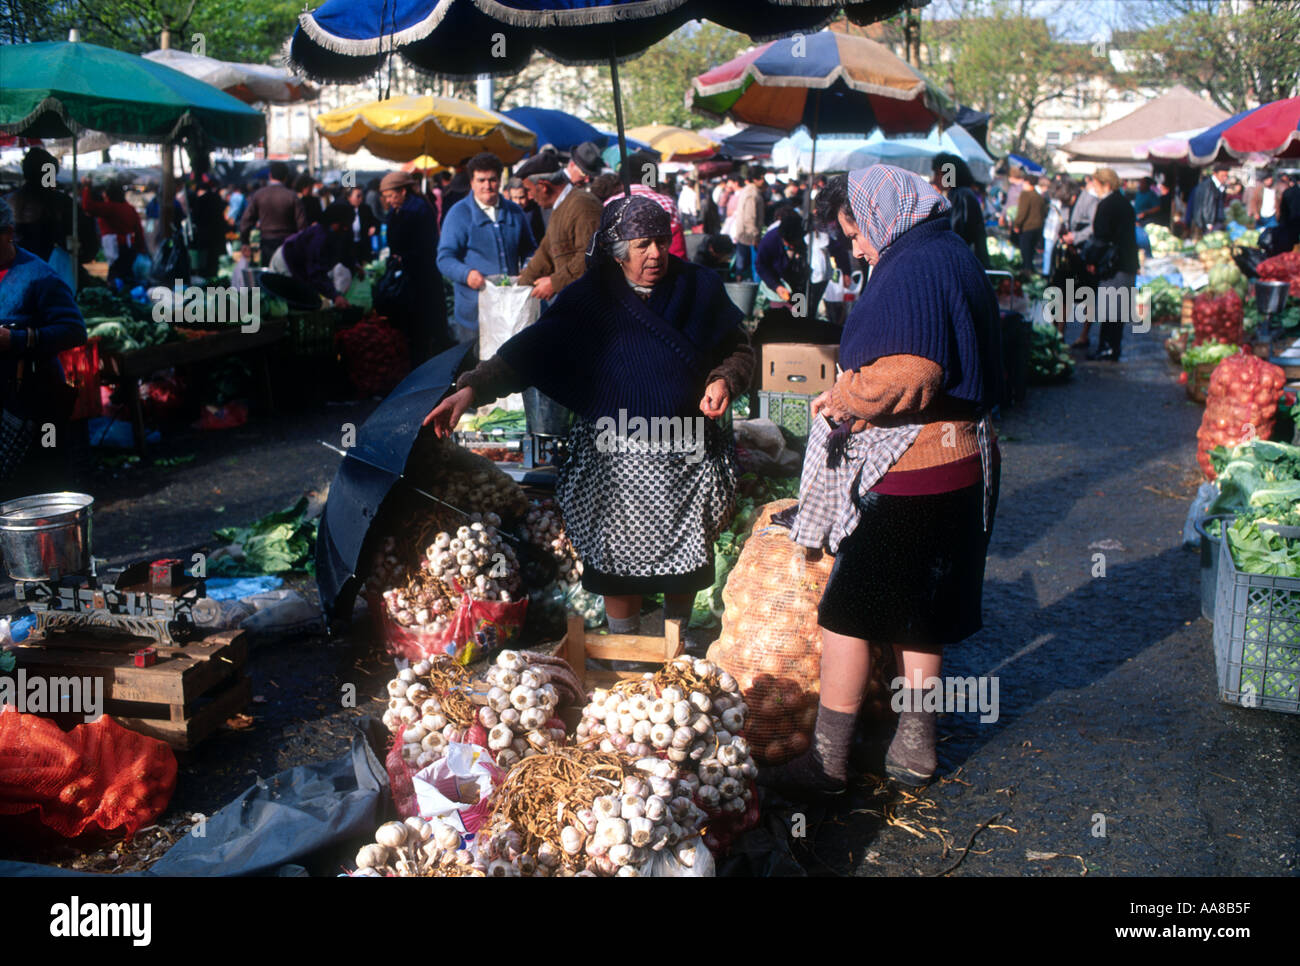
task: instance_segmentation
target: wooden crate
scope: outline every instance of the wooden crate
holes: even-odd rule
[[[568,620],[566,635],[558,653],[571,665],[587,692],[597,688],[607,688],[621,680],[638,680],[645,672],[655,670],[685,652],[683,633],[684,628],[681,621],[665,621],[665,636],[661,638],[637,635],[589,635],[581,617],[571,615]],[[587,658],[615,661],[637,662],[646,666],[639,670],[610,671],[587,668]]]
[[[104,710],[126,728],[167,741],[174,749],[191,749],[249,703],[252,683],[246,674],[247,641],[243,631],[221,631],[183,647],[159,646],[157,661],[152,667],[136,668],[132,652],[148,644],[140,640],[117,641],[70,633],[53,634],[41,642],[30,639],[15,647],[19,667],[30,675],[102,678]]]

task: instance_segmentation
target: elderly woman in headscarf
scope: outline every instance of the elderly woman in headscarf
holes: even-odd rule
[[[588,271],[562,291],[539,320],[506,342],[495,356],[459,378],[456,389],[425,418],[445,438],[468,409],[532,386],[577,414],[556,491],[568,534],[583,563],[583,587],[604,597],[611,632],[636,633],[643,594],[665,594],[664,619],[688,619],[694,595],[713,583],[713,542],[733,510],[736,476],[731,441],[715,422],[751,381],[755,361],[737,310],[715,272],[670,256],[671,226],[668,214],[652,200],[635,195],[608,202],[588,252]]]
[[[837,556],[817,614],[823,634],[819,715],[810,752],[778,769],[760,774],[761,782],[815,794],[836,794],[846,787],[846,765],[855,722],[871,670],[868,641],[891,646],[905,685],[893,700],[902,713],[885,761],[888,774],[902,784],[923,785],[935,773],[935,710],[923,697],[940,673],[944,649],[980,630],[983,573],[998,487],[998,457],[987,413],[1001,391],[996,297],[976,256],[952,228],[948,201],[921,177],[892,166],[876,165],[833,180],[816,200],[822,222],[837,221],[856,254],[873,266],[871,276],[847,320],[840,347],[842,373],[831,390],[817,397],[792,538],[804,546],[828,550]]]

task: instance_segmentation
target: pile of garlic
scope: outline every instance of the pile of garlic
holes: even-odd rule
[[[499,517],[492,512],[466,526],[461,526],[454,535],[445,531],[436,534],[426,552],[418,574],[409,579],[405,587],[391,587],[382,593],[389,614],[399,625],[437,634],[447,633],[462,596],[458,587],[477,600],[510,602],[516,599],[520,587],[519,564],[513,549],[498,533]]]
[[[709,814],[745,812],[752,799],[751,780],[758,774],[747,740],[741,736],[747,708],[734,678],[708,661],[681,657],[669,663],[660,675],[647,674],[632,688],[594,691],[576,731],[576,742],[583,746],[627,753],[639,758],[663,752],[668,762],[680,768],[684,778],[698,779],[693,798]],[[689,691],[675,684],[658,685],[665,675],[670,679],[688,674],[703,684]]]
[[[466,844],[457,829],[439,819],[426,821],[418,817],[410,817],[403,822],[393,821],[380,826],[375,835],[375,842],[362,847],[356,856],[354,877],[406,877],[451,876],[482,877],[488,875],[488,866]]]
[[[563,659],[504,649],[484,676],[489,687],[485,706],[478,708],[478,721],[487,731],[487,745],[497,766],[507,770],[523,758],[546,752],[565,743],[566,735],[563,728],[550,726],[560,705],[580,703],[582,691],[576,676]]]
[[[681,774],[668,762],[659,758],[645,758],[636,763],[637,773],[625,775],[619,788],[595,798],[591,807],[578,809],[575,822],[561,826],[558,843],[542,841],[533,853],[524,851],[525,835],[508,819],[499,819],[479,841],[480,854],[486,860],[488,877],[538,876],[635,877],[643,875],[657,854],[667,850],[684,866],[694,866],[696,847],[700,845],[698,830],[706,815],[691,798],[700,781],[694,774]]]
[[[395,736],[399,729],[404,729],[402,756],[407,765],[420,770],[444,757],[449,743],[462,740],[466,729],[457,723],[448,719],[442,697],[436,693],[427,680],[422,680],[433,667],[432,661],[424,660],[400,671],[387,685],[389,701],[382,718],[383,724]]]
[[[523,526],[526,536],[530,543],[550,553],[557,560],[558,582],[563,585],[577,584],[581,579],[582,565],[575,550],[566,535],[561,511],[553,500],[547,499],[533,506],[524,517]]]

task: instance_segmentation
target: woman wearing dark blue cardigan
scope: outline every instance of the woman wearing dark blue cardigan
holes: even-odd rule
[[[668,214],[652,200],[636,195],[608,203],[588,254],[588,272],[565,288],[538,321],[507,341],[493,357],[459,378],[456,390],[425,418],[439,436],[447,436],[469,407],[533,386],[578,415],[556,489],[567,533],[583,564],[583,588],[604,596],[611,632],[636,633],[643,594],[665,594],[664,618],[688,620],[695,594],[714,582],[713,542],[732,512],[737,477],[730,438],[715,423],[738,394],[748,389],[755,362],[737,310],[715,272],[668,255],[671,228]]]
[[[831,390],[817,397],[792,538],[803,545],[837,555],[817,616],[823,634],[819,711],[812,748],[801,758],[760,776],[761,783],[831,795],[846,788],[848,750],[870,671],[870,642],[892,646],[901,679],[894,682],[898,727],[886,758],[887,774],[906,785],[926,784],[936,769],[934,687],[942,666],[943,650],[980,630],[984,561],[998,493],[998,456],[987,412],[999,395],[1001,371],[996,297],[975,255],[951,227],[949,203],[921,177],[891,166],[875,165],[831,182],[817,200],[820,220],[836,220],[858,255],[875,267],[846,323],[840,347],[842,373]]]

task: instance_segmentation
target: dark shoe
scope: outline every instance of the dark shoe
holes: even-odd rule
[[[847,788],[847,783],[826,774],[813,752],[809,752],[783,765],[759,769],[756,781],[760,787],[771,789],[801,800],[815,800],[835,797],[844,794]]]
[[[1119,354],[1116,350],[1109,348],[1102,348],[1095,352],[1089,354],[1086,358],[1090,361],[1102,361],[1119,362]]]
[[[933,773],[925,774],[918,772],[887,758],[885,765],[885,769],[888,776],[900,784],[910,788],[921,788],[929,784],[933,778]]]

